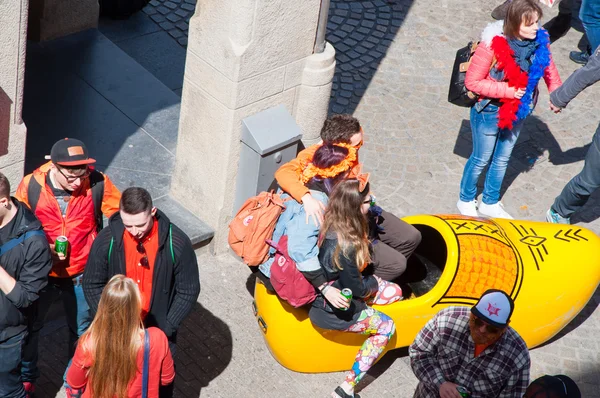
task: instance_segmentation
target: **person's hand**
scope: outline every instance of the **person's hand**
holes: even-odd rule
[[[325,207],[322,202],[312,197],[312,196],[309,192],[302,197],[302,201],[306,215],[306,224],[310,223],[309,222],[309,218],[313,217],[312,218],[316,226],[319,227],[323,222],[323,214],[325,210]]]
[[[461,398],[461,396],[457,389],[457,384],[445,381],[441,386],[440,385],[439,392],[440,398]]]
[[[562,110],[562,108],[556,106],[550,101],[549,100],[549,105],[551,110],[556,114],[560,113]]]
[[[326,291],[323,294],[328,302],[334,307],[340,309],[346,309],[351,305],[348,299],[342,295],[340,290],[332,286],[327,286],[322,290]]]
[[[54,261],[61,261],[66,259],[66,256],[62,253],[57,253],[55,249],[55,244],[49,244],[51,255]]]
[[[514,97],[514,98],[519,99],[521,99],[525,93],[526,90],[522,88],[520,88],[515,92]]]

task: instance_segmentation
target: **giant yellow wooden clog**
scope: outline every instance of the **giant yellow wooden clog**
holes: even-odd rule
[[[432,316],[444,307],[455,305],[473,305],[485,290],[492,288],[503,289],[516,301],[511,323],[531,348],[541,344],[553,337],[581,311],[595,291],[600,281],[600,239],[591,231],[575,226],[516,220],[474,218],[455,215],[421,215],[403,218],[421,231],[423,239],[409,263],[406,275],[425,275],[426,265],[436,267],[441,274],[431,289],[418,297],[376,308],[393,318],[396,324],[396,333],[388,345],[387,350],[410,345],[419,331]],[[365,340],[365,335],[318,329],[311,324],[306,307],[297,310],[267,291],[264,285],[257,282],[255,289],[255,313],[266,342],[272,354],[282,365],[291,370],[310,373],[340,371],[349,369],[359,348]]]

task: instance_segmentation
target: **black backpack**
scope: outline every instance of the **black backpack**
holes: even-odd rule
[[[97,229],[98,233],[103,227],[103,214],[101,209],[103,196],[104,196],[104,175],[96,170],[94,170],[90,173],[89,180],[92,193],[92,198],[96,221]],[[31,176],[27,189],[27,199],[29,203],[31,211],[35,214],[35,210],[37,206],[41,192],[41,186],[33,176]]]
[[[448,95],[448,101],[453,104],[464,107],[472,107],[477,101],[479,97],[478,95],[468,90],[465,85],[465,81],[466,73],[470,64],[471,59],[479,43],[480,42],[469,42],[467,46],[462,48],[457,51],[450,81],[450,85]]]

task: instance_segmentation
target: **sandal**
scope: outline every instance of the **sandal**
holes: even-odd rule
[[[359,396],[356,392],[352,395],[347,394],[341,387],[342,386],[338,386],[334,391],[340,398],[360,398],[360,394]]]

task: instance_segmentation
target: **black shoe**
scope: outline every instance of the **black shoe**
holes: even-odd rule
[[[496,19],[497,20],[504,20],[506,16],[508,7],[510,5],[511,1],[512,0],[506,0],[504,3],[494,9],[491,14],[492,18]]]
[[[549,34],[550,40],[552,44],[554,42],[565,35],[569,30],[571,26],[571,14],[559,13],[556,17],[546,24],[546,28]]]
[[[351,397],[357,398],[361,398],[359,397],[361,396],[356,393],[355,392],[353,396],[347,394],[339,385],[334,391],[340,398],[353,398]]]
[[[588,62],[590,55],[588,52],[572,51],[571,51],[569,55],[569,57],[573,62],[584,65]]]

